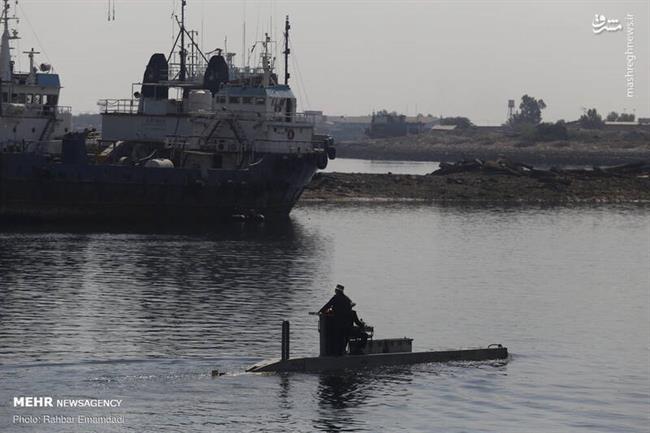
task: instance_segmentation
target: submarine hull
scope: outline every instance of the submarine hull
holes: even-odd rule
[[[339,356],[335,357],[330,356],[305,358],[296,358],[284,360],[274,360],[264,361],[251,367],[246,371],[253,372],[299,372],[310,373],[350,369],[359,369],[395,365],[405,365],[422,363],[476,361],[503,360],[508,358],[508,350],[504,347],[491,347],[485,348],[422,352],[405,352]]]

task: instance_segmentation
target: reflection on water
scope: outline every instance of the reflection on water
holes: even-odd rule
[[[112,357],[128,358],[133,356],[200,355],[207,350],[232,350],[234,338],[247,345],[249,355],[264,354],[269,337],[283,318],[290,316],[296,302],[309,296],[309,288],[321,273],[323,244],[298,224],[288,223],[283,225],[233,226],[230,230],[198,234],[131,234],[79,232],[58,233],[18,232],[0,234],[0,269],[2,273],[0,315],[3,319],[2,336],[4,350],[0,354],[4,361],[40,359],[46,354],[50,360],[90,359]]]
[[[405,399],[409,397],[408,385],[412,383],[412,376],[411,367],[404,367],[382,368],[370,371],[346,371],[338,373],[322,373],[318,379],[318,394],[319,418],[314,421],[314,427],[321,431],[335,432],[350,431],[365,431],[363,419],[358,413],[373,412],[377,402],[377,396],[390,395],[390,399]],[[377,412],[376,417],[381,418],[382,414]]]
[[[0,230],[0,432],[20,431],[9,421],[16,410],[9,406],[13,395],[124,398],[127,425],[106,427],[102,432],[326,431],[493,432],[635,432],[647,430],[650,375],[648,368],[650,231],[648,206],[550,207],[512,207],[440,206],[403,204],[308,205],[297,208],[289,224],[172,230],[137,228],[13,228]],[[252,375],[243,373],[253,362],[280,355],[280,322],[291,320],[293,357],[318,353],[317,321],[305,313],[317,309],[331,296],[334,283],[344,283],[362,318],[375,327],[376,337],[414,337],[414,350],[505,343],[512,354],[511,362],[425,365],[333,374]],[[85,426],[54,426],[46,431],[83,432]],[[209,375],[214,368],[227,374],[215,379]]]

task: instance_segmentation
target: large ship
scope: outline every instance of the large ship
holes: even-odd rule
[[[134,85],[130,100],[101,100],[102,136],[96,146],[88,147],[84,134],[70,134],[64,139],[60,156],[34,151],[16,151],[0,153],[0,215],[18,217],[161,221],[181,219],[217,220],[227,218],[286,218],[317,170],[325,168],[329,159],[336,157],[331,137],[314,134],[313,121],[296,111],[296,99],[289,85],[289,20],[287,16],[284,34],[284,76],[281,84],[275,71],[275,60],[271,54],[273,41],[268,35],[256,45],[260,66],[234,66],[234,53],[219,49],[207,56],[198,47],[195,32],[187,30],[185,24],[186,0],[181,2],[181,16],[177,19],[179,33],[170,55],[155,53],[147,65],[142,82]]]
[[[40,53],[32,49],[23,53],[27,55],[29,70],[20,72],[16,70],[16,62],[11,52],[15,48],[11,47],[12,42],[20,39],[16,28],[11,28],[11,21],[18,22],[18,17],[12,11],[8,0],[3,0],[0,22],[3,28],[0,45],[0,150],[32,150],[40,149],[44,152],[60,150],[60,141],[55,141],[71,130],[71,108],[58,105],[61,87],[59,75],[54,73],[51,65],[44,63],[37,65],[35,56]]]

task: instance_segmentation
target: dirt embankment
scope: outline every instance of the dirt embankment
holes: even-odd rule
[[[471,161],[445,165],[433,174],[420,176],[414,175],[339,173],[318,173],[305,191],[302,201],[321,201],[334,202],[357,201],[406,201],[410,200],[440,202],[511,203],[567,204],[572,203],[628,203],[639,202],[650,203],[650,164],[642,163],[609,169],[585,170],[537,170],[529,166],[502,161],[489,162]]]
[[[419,135],[382,139],[369,139],[352,142],[340,142],[336,144],[339,157],[347,158],[429,161],[453,161],[478,158],[486,160],[504,158],[541,166],[615,165],[650,159],[650,128],[639,127],[631,130],[573,130],[569,132],[569,139],[543,142],[530,142],[515,134],[502,131],[493,131],[477,128],[464,131],[454,131],[446,132],[434,131]]]

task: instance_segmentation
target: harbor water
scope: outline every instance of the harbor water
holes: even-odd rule
[[[153,228],[56,227],[4,228],[0,231],[0,432],[164,432],[337,432],[647,432],[650,421],[650,274],[650,208],[641,206],[473,208],[414,204],[299,205],[287,224],[177,230]],[[375,326],[375,337],[414,337],[414,350],[506,344],[512,356],[507,362],[432,364],[333,374],[252,375],[243,371],[258,360],[280,356],[281,320],[291,320],[291,356],[312,355],[318,352],[317,319],[309,315],[329,299],[336,283],[344,284],[362,319]],[[14,408],[14,396],[50,396],[62,399],[120,399],[120,408]],[[15,424],[14,416],[62,415],[123,416],[122,423],[93,426],[74,424]],[[212,378],[215,368],[226,375]]]
[[[407,161],[371,160],[348,158],[338,158],[329,162],[328,166],[323,172],[358,173],[385,174],[391,173],[394,174],[400,174],[423,175],[431,173],[439,168],[439,162],[425,161]]]

